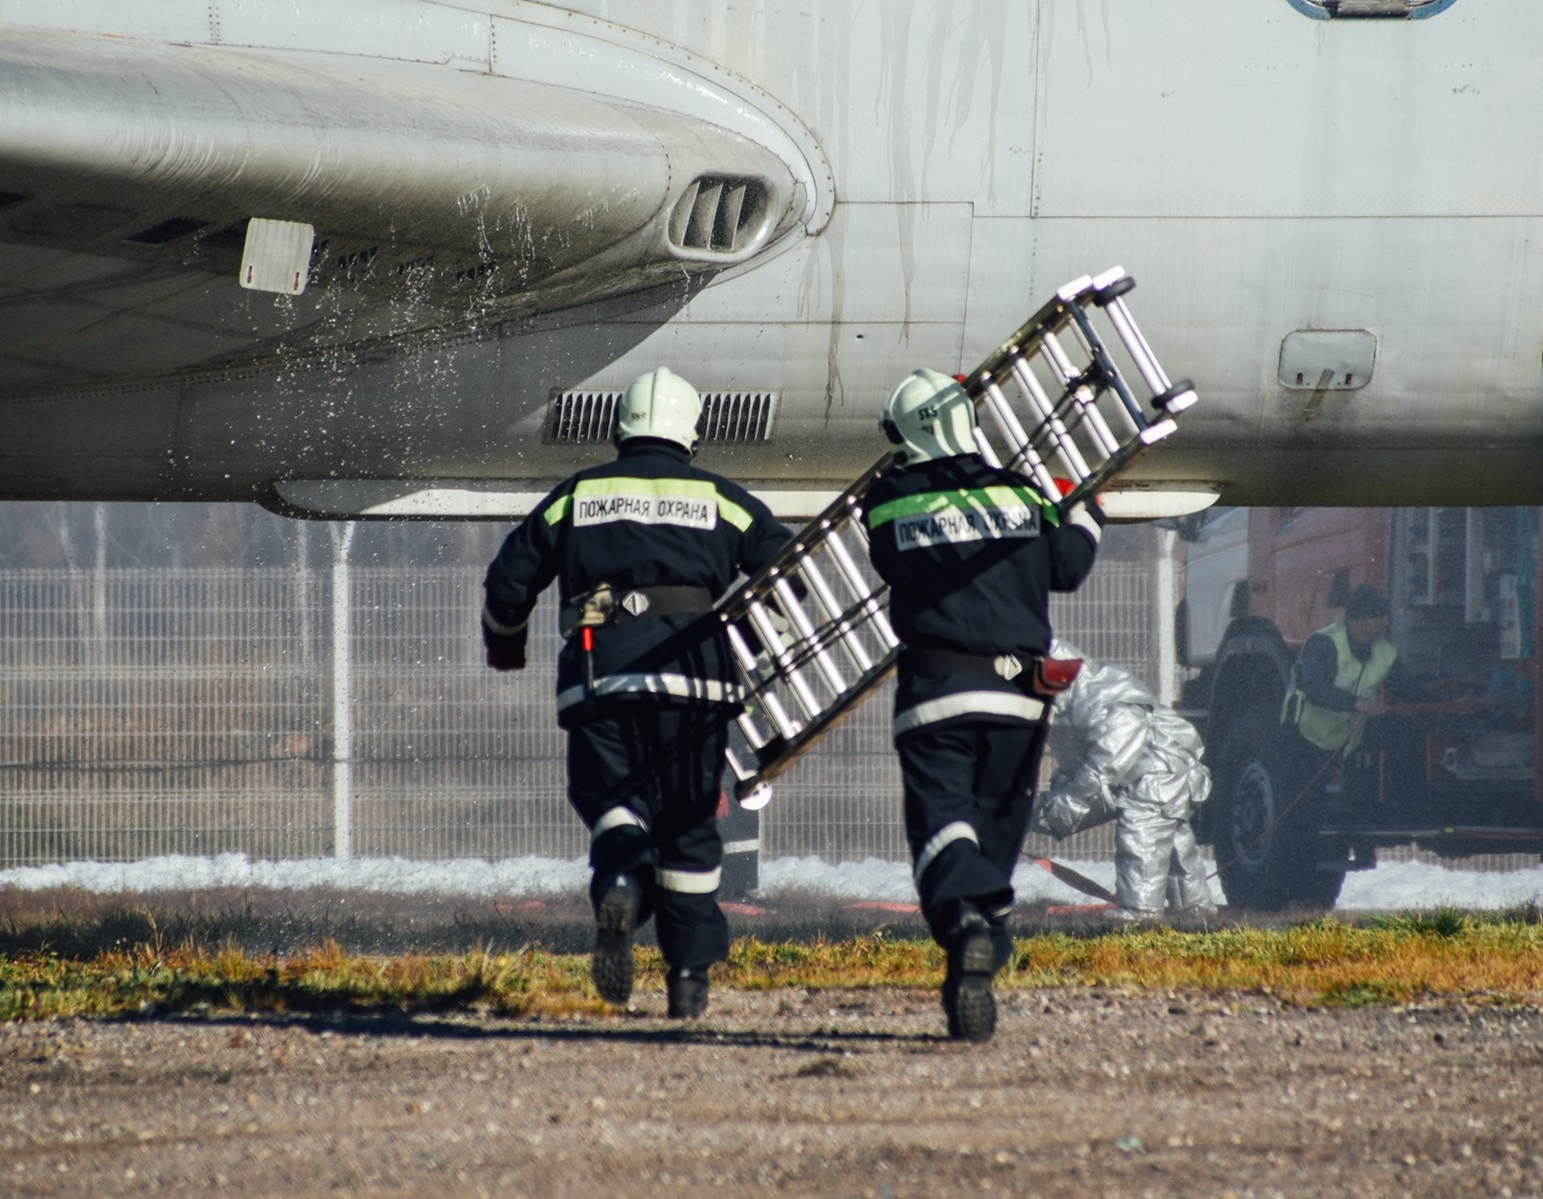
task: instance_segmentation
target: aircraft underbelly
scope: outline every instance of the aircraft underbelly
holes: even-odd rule
[[[557,310],[745,262],[801,230],[809,215],[809,186],[779,152],[692,113],[637,100],[543,77],[517,78],[518,56],[505,47],[497,71],[378,58],[194,45],[0,26],[0,309],[0,395],[18,396],[218,362],[254,361]],[[247,224],[253,217],[308,225],[315,238],[304,295],[254,296],[237,284]],[[687,108],[703,89],[682,78]]]

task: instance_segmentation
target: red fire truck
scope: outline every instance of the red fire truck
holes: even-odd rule
[[[1539,636],[1539,510],[1512,508],[1327,509],[1323,508],[1216,509],[1188,519],[1179,529],[1185,545],[1185,588],[1176,621],[1179,661],[1196,672],[1182,688],[1180,707],[1203,733],[1215,786],[1197,821],[1197,834],[1214,852],[1224,892],[1235,907],[1332,907],[1347,871],[1371,868],[1380,848],[1411,845],[1445,856],[1543,851],[1543,783],[1534,767],[1543,731],[1535,701]],[[1324,753],[1304,772],[1300,738],[1280,721],[1291,668],[1307,636],[1341,618],[1352,590],[1369,582],[1388,596],[1391,637],[1404,663],[1437,699],[1402,716],[1412,729],[1406,761],[1389,762],[1389,751],[1332,761]],[[1466,703],[1440,703],[1442,696],[1469,696]]]

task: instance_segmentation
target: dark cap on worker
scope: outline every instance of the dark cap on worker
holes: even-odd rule
[[[1371,584],[1362,584],[1355,589],[1348,602],[1345,613],[1345,620],[1356,620],[1383,617],[1388,614],[1388,604],[1382,593]]]

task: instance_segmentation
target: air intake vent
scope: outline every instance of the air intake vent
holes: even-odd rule
[[[697,427],[705,442],[745,443],[771,440],[777,405],[777,394],[772,392],[709,392],[702,395],[703,412]]]
[[[583,444],[609,441],[614,426],[615,408],[621,393],[610,392],[568,391],[554,395],[550,405],[545,441],[555,444]]]
[[[676,205],[669,226],[671,243],[677,248],[695,254],[736,257],[759,242],[764,234],[767,194],[765,187],[756,180],[730,178],[704,177],[693,181]]]
[[[697,429],[705,443],[745,443],[771,440],[778,403],[777,392],[703,392],[703,410]],[[614,429],[616,407],[623,393],[615,391],[566,391],[554,395],[550,405],[545,440],[551,444],[587,444],[609,442]]]

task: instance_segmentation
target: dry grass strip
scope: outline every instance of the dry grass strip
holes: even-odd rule
[[[1450,1000],[1492,1003],[1543,1002],[1543,927],[1534,914],[1488,917],[1440,911],[1385,919],[1363,928],[1325,918],[1282,929],[1232,928],[1202,933],[1139,927],[1085,937],[1050,932],[1018,940],[1016,958],[998,982],[1006,988],[1102,987],[1136,992],[1153,990],[1264,993],[1286,1004],[1344,1006]],[[533,950],[380,957],[348,954],[332,942],[285,958],[149,942],[77,959],[43,952],[0,957],[0,1020],[208,1011],[291,1012],[476,1010],[518,1018],[606,1013],[590,982],[587,957]],[[934,987],[942,980],[943,956],[931,943],[873,935],[837,941],[763,943],[753,938],[736,941],[728,962],[714,969],[714,985],[738,989]],[[640,990],[662,988],[663,963],[655,949],[637,949]]]

